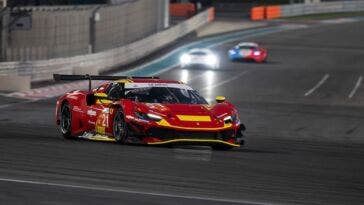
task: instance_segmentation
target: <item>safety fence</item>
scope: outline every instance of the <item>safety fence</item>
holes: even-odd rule
[[[120,4],[110,5],[66,6],[55,6],[23,7],[8,9],[1,20],[4,27],[1,34],[1,61],[20,61],[39,60],[74,56],[98,52],[122,46],[150,35],[164,29],[164,25],[165,15],[169,15],[165,8],[168,0],[123,0]]]
[[[315,3],[297,4],[283,5],[269,6],[265,6],[253,7],[251,10],[251,20],[275,19],[275,18],[295,16],[324,13],[343,12],[347,12],[364,11],[364,1],[360,0],[355,1],[341,1],[329,2]]]
[[[47,60],[28,61],[8,62],[0,63],[0,75],[10,76],[31,76],[31,81],[35,82],[51,80],[53,73],[68,74],[79,73],[80,70],[87,72],[87,69],[94,70],[98,72],[106,71],[121,65],[127,64],[142,58],[151,53],[169,44],[213,20],[214,18],[214,9],[210,8],[179,24],[135,42],[116,48],[109,50],[92,54],[75,56],[76,57],[58,58]]]

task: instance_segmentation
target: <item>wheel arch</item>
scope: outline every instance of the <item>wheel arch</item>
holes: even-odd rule
[[[58,105],[56,113],[56,124],[59,125],[60,125],[59,114],[62,108],[65,103],[69,103],[70,105],[70,103],[68,99],[64,98],[65,99],[61,99],[59,104]]]

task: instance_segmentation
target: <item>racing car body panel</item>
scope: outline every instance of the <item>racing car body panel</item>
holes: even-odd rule
[[[231,49],[229,51],[228,55],[230,60],[252,60],[259,63],[266,61],[266,60],[268,56],[267,50],[264,48],[259,46],[258,44],[249,42],[243,42],[245,43],[240,43]]]
[[[65,107],[69,106],[71,123],[70,130],[70,135],[93,140],[102,141],[117,141],[115,130],[117,113],[122,112],[125,128],[128,134],[126,142],[149,144],[188,143],[199,144],[217,144],[235,147],[243,143],[242,135],[243,127],[240,122],[237,111],[231,103],[225,101],[214,105],[208,105],[206,101],[194,90],[182,82],[154,79],[129,79],[122,81],[108,82],[90,91],[80,91],[78,90],[67,93],[58,99],[56,107],[56,123],[62,127]]]

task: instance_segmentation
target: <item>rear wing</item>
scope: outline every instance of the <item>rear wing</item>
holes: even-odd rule
[[[87,75],[89,74],[83,75],[69,75],[57,74],[53,74],[53,79],[56,81],[71,81],[88,80],[89,82],[89,91],[91,91],[92,87],[91,82],[92,84],[92,80],[103,80],[112,81],[126,79],[159,79],[159,77],[152,76],[152,77],[131,76],[111,76],[93,75]]]

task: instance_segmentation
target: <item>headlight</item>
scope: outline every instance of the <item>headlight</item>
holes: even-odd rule
[[[236,54],[236,51],[234,50],[229,50],[229,54],[232,55]]]
[[[232,123],[233,121],[232,117],[230,116],[228,116],[223,119],[224,121],[224,123],[229,124],[227,123]]]
[[[183,54],[180,59],[180,62],[183,64],[187,64],[191,62],[191,57],[187,54]]]
[[[258,56],[262,54],[261,53],[260,51],[254,51],[253,54],[254,56]]]
[[[158,121],[162,120],[162,117],[158,115],[150,113],[147,114],[147,115],[151,120]]]
[[[150,113],[146,113],[148,114],[141,112],[135,112],[136,119],[137,117],[140,120],[148,121],[152,120],[154,121],[158,121],[162,120],[162,117],[158,115]]]
[[[223,119],[224,121],[224,123],[229,124],[227,123],[232,123],[239,124],[240,122],[240,121],[237,115],[235,114],[231,116],[227,116]]]
[[[217,57],[213,55],[208,55],[206,59],[207,63],[212,64],[216,64],[217,60]]]
[[[135,117],[139,119],[139,120],[143,120],[148,121],[149,120],[148,116],[144,113],[140,112],[135,112]]]

